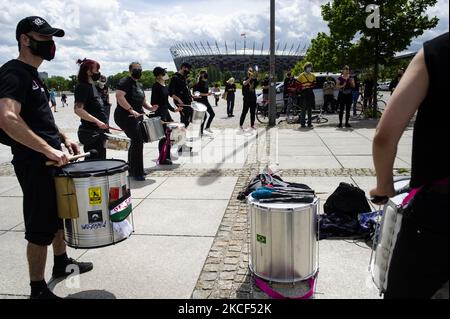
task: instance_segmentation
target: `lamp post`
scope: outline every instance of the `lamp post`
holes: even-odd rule
[[[270,76],[269,99],[269,126],[273,128],[276,124],[276,71],[275,48],[275,0],[270,0]]]

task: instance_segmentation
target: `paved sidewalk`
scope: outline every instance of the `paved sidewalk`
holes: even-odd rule
[[[237,132],[234,125],[228,124],[213,135],[204,137],[204,143],[192,157],[185,154],[175,161],[174,168],[163,168],[156,165],[157,143],[146,145],[144,155],[146,168],[150,174],[146,181],[141,183],[133,182],[132,189],[136,233],[128,240],[113,247],[96,250],[69,250],[69,255],[80,260],[94,262],[94,270],[77,278],[53,284],[55,294],[77,298],[261,298],[265,297],[252,286],[248,270],[247,217],[246,205],[236,200],[237,194],[259,170],[269,163],[277,163],[284,172],[283,177],[286,181],[306,183],[319,192],[322,204],[341,182],[354,183],[366,191],[374,186],[375,179],[371,155],[371,144],[375,130],[372,122],[360,122],[351,130],[341,130],[328,126],[317,127],[313,130],[299,131],[297,127],[284,125],[280,129]],[[9,162],[11,158],[6,147],[0,146],[0,247],[0,262],[5,266],[0,276],[0,298],[26,298],[29,292],[22,213],[22,194]],[[367,270],[371,251],[365,244],[341,241],[320,241],[320,272],[316,298],[379,298]],[[396,161],[397,174],[409,174],[411,153],[412,131],[408,130],[402,139]],[[65,115],[69,119],[69,109],[57,113],[66,128],[72,127],[71,135],[75,138],[74,123],[64,122]],[[300,293],[306,287],[299,285],[295,287],[278,287],[289,294]],[[109,152],[108,157],[126,159],[126,152]],[[53,257],[50,248],[46,275],[49,280]]]

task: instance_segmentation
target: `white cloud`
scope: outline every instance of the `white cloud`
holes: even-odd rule
[[[247,47],[252,46],[254,40],[260,45],[263,40],[267,49],[269,41],[269,1],[253,0],[229,0],[225,1],[185,0],[91,0],[85,1],[65,0],[0,0],[0,65],[17,55],[17,45],[15,39],[15,28],[18,21],[25,16],[36,15],[44,17],[54,26],[65,28],[66,36],[62,39],[57,39],[57,58],[50,63],[45,63],[41,68],[51,74],[68,76],[77,72],[76,59],[87,57],[95,59],[101,63],[103,74],[112,74],[126,69],[130,61],[135,60],[141,61],[146,69],[150,69],[158,65],[174,70],[174,65],[168,48],[175,43],[185,41],[208,41],[214,47],[216,39],[222,45],[226,40],[230,47],[234,47],[234,40],[238,40],[238,49],[243,43],[240,34],[247,33]],[[320,6],[328,1],[322,0],[277,0],[277,39],[281,44],[281,50],[288,41],[288,51],[293,43],[307,43],[320,32],[329,30],[320,15]],[[448,14],[441,9],[448,6],[448,0],[440,0],[438,5],[429,12],[444,18],[437,30],[427,32],[425,38],[448,29]]]

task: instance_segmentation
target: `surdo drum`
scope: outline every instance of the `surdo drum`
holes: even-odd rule
[[[160,117],[153,117],[155,118],[150,118],[144,119],[141,123],[141,128],[143,139],[145,143],[150,143],[159,141],[165,137],[165,134],[163,126]]]
[[[128,174],[129,167],[126,162],[118,160],[105,160],[101,161],[89,161],[70,164],[60,169],[57,173],[55,179],[57,194],[58,213],[60,218],[64,220],[64,234],[67,245],[73,248],[84,249],[91,249],[104,247],[116,244],[129,238],[134,231],[130,185]]]

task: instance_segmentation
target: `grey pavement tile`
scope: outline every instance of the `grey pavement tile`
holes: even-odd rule
[[[371,253],[371,249],[364,243],[355,244],[350,241],[334,240],[322,240],[320,243],[320,252],[319,263],[320,271],[318,279],[317,292],[316,299],[380,299],[378,291],[373,283],[371,276],[368,270]]]
[[[9,177],[0,177],[0,196],[1,198],[2,194],[13,189],[14,188],[19,187],[19,184],[16,177],[11,177],[7,176]]]
[[[75,298],[106,298],[129,299],[186,299],[190,297],[196,284],[213,241],[213,238],[171,237],[135,236],[118,245],[97,250],[88,251],[80,260],[94,262],[94,270],[81,276],[79,288],[67,288],[64,283],[57,285],[54,291],[57,295]]]
[[[23,193],[21,188],[20,185],[17,185],[7,191],[3,192],[1,195],[2,198],[15,197],[15,198],[22,197],[23,197]]]
[[[338,169],[343,167],[339,163],[334,156],[278,156],[278,162],[281,169]]]
[[[371,156],[372,152],[372,147],[373,146],[368,143],[363,143],[365,144],[355,145],[339,145],[341,146],[331,145],[329,146],[332,153],[337,156],[350,155],[364,155]]]
[[[24,234],[19,232],[8,232],[0,237],[0,262],[2,265],[2,272],[0,272],[0,294],[15,295],[28,295],[30,291],[29,284],[28,266],[26,256],[26,248],[27,244],[24,238]],[[46,270],[46,280],[50,280],[51,276],[51,271],[53,264],[53,251],[49,247],[48,252]],[[68,248],[68,256],[77,259],[86,251],[82,250],[75,250]]]
[[[23,222],[23,207],[22,198],[16,197],[18,198],[6,198],[8,199],[2,198],[0,200],[0,231],[8,231],[17,226]]]
[[[152,177],[151,174],[147,176],[146,181],[142,182],[138,182],[133,180],[131,182],[131,188],[132,198],[139,199],[144,199],[148,197],[152,192],[163,184],[167,179],[168,178],[160,177]]]
[[[215,236],[222,220],[228,204],[228,200],[166,200],[146,199],[134,212],[134,221],[137,234],[164,235],[203,236]]]
[[[301,144],[296,147],[285,146],[282,144],[278,147],[277,151],[273,149],[271,151],[272,153],[277,152],[279,156],[331,156],[332,154],[328,148],[324,145],[303,145]]]
[[[234,189],[237,179],[236,177],[169,177],[165,183],[151,194],[148,198],[151,199],[205,199],[209,200],[218,199],[222,199],[229,200]]]
[[[191,163],[187,162],[187,163],[183,165],[183,169],[204,169],[208,170],[227,169],[241,169],[243,168],[245,164],[244,162],[228,163]]]
[[[374,169],[373,158],[373,157],[368,155],[366,156],[337,156],[337,158],[342,165],[346,168],[361,168]],[[412,166],[411,165],[397,158],[394,165],[394,168],[409,168]]]

